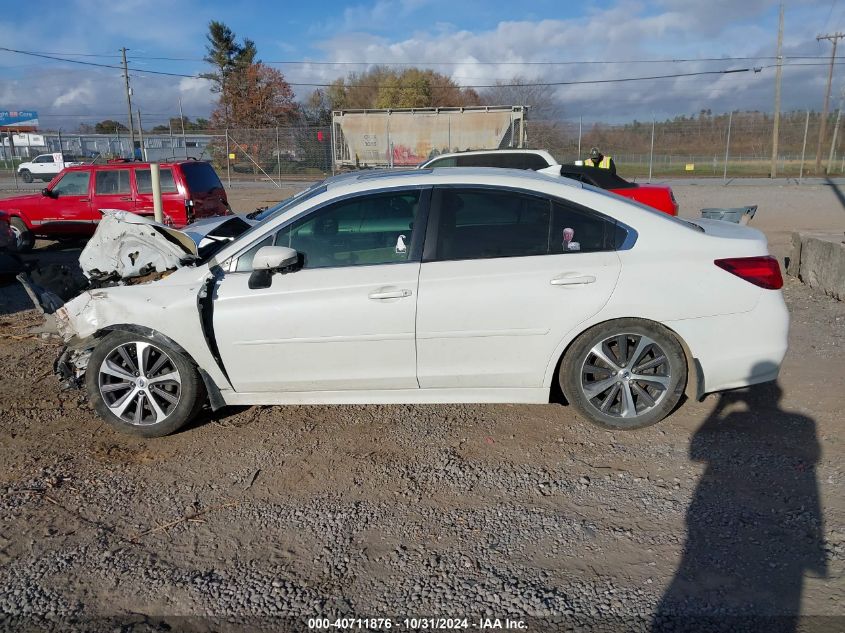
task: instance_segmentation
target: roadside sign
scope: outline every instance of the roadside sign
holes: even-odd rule
[[[38,114],[34,111],[4,111],[0,110],[0,128],[19,128],[34,129],[38,127]]]
[[[694,171],[695,167],[694,163],[687,163],[685,166],[685,171]]]
[[[234,153],[229,153],[228,157],[229,157],[230,160],[234,160],[236,158],[236,154]]]

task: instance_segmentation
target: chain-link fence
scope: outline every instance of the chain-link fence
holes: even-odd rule
[[[50,133],[13,135],[11,146],[7,137],[0,144],[0,167],[9,173],[21,163],[41,154],[63,153],[66,161],[75,160],[103,162],[116,158],[131,158],[158,162],[192,159],[210,161],[226,183],[241,180],[268,180],[278,183],[288,178],[320,179],[332,173],[332,160],[329,127],[281,127],[260,129],[204,130],[183,134],[157,133],[145,133],[142,138],[136,135],[133,152],[132,142],[127,134],[66,134]]]
[[[771,175],[773,117],[767,113],[749,112],[715,115],[703,112],[694,117],[679,117],[671,121],[616,123],[588,122],[586,117],[554,121],[526,121],[527,147],[547,149],[562,163],[583,159],[594,145],[613,158],[621,176],[642,179],[677,176],[722,178]],[[9,177],[20,162],[38,154],[58,152],[88,160],[104,161],[110,158],[135,156],[140,159],[163,161],[191,158],[210,161],[226,184],[247,180],[261,180],[278,184],[287,179],[320,179],[337,171],[339,165],[333,164],[331,127],[301,126],[257,129],[193,130],[187,133],[144,133],[142,141],[137,135],[133,152],[128,134],[69,134],[45,133],[14,136],[12,148],[7,137],[0,142],[0,166]],[[821,170],[815,170],[821,118],[819,113],[794,112],[782,115],[780,123],[777,176],[845,175],[845,153],[841,150],[845,127],[838,129],[836,114],[830,114],[826,136],[820,150]]]
[[[773,116],[755,111],[720,115],[701,114],[696,117],[681,117],[671,121],[613,124],[587,122],[586,118],[563,121],[533,121],[528,124],[528,143],[530,147],[548,149],[561,163],[586,158],[591,147],[598,147],[604,154],[612,156],[619,172],[624,176],[641,178],[674,176],[715,177],[770,176],[772,164]],[[818,146],[821,118],[819,113],[798,112],[782,115],[779,126],[776,176],[791,177],[845,173],[845,155],[841,149],[845,128],[837,129],[835,113],[829,116],[826,137],[820,148],[821,168],[816,172],[816,155]]]

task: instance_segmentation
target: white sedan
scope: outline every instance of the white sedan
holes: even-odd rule
[[[774,380],[787,348],[788,316],[781,292],[780,266],[768,253],[765,237],[753,228],[712,220],[683,221],[573,181],[522,171],[473,167],[346,175],[325,181],[243,223],[240,235],[191,260],[157,281],[89,290],[60,308],[56,316],[70,343],[58,367],[85,385],[97,412],[116,428],[149,437],[170,434],[187,422],[207,401],[214,410],[227,405],[499,402],[550,403],[558,390],[580,415],[608,429],[633,429],[659,422],[676,408],[682,398]]]

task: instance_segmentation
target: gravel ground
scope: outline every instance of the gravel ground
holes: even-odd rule
[[[166,439],[142,440],[117,434],[100,422],[77,392],[61,392],[50,370],[60,341],[37,332],[42,320],[12,287],[0,291],[0,629],[111,630],[118,631],[304,629],[311,617],[392,617],[394,630],[405,616],[467,618],[471,630],[484,618],[522,620],[533,630],[842,630],[845,626],[845,494],[841,411],[845,401],[845,306],[788,278],[784,292],[792,315],[791,348],[778,383],[689,402],[660,425],[628,434],[602,431],[580,420],[571,409],[555,405],[501,405],[252,407],[205,414],[190,428]],[[845,214],[830,186],[744,188],[692,185],[675,188],[683,209],[758,203],[762,207],[753,223],[769,234],[774,252],[783,256],[792,227],[845,230]],[[277,192],[239,192],[243,206],[270,202]],[[74,257],[74,249],[38,249],[37,254],[50,262]]]

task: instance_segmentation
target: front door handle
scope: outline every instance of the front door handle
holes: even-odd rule
[[[132,198],[130,197],[121,197],[120,200],[123,201],[132,201]]]
[[[403,298],[411,296],[412,294],[411,290],[405,289],[400,289],[392,287],[384,287],[369,293],[367,298],[374,300],[382,300]]]
[[[556,286],[585,285],[596,282],[596,277],[591,275],[580,275],[568,273],[561,275],[550,280],[550,284]]]

